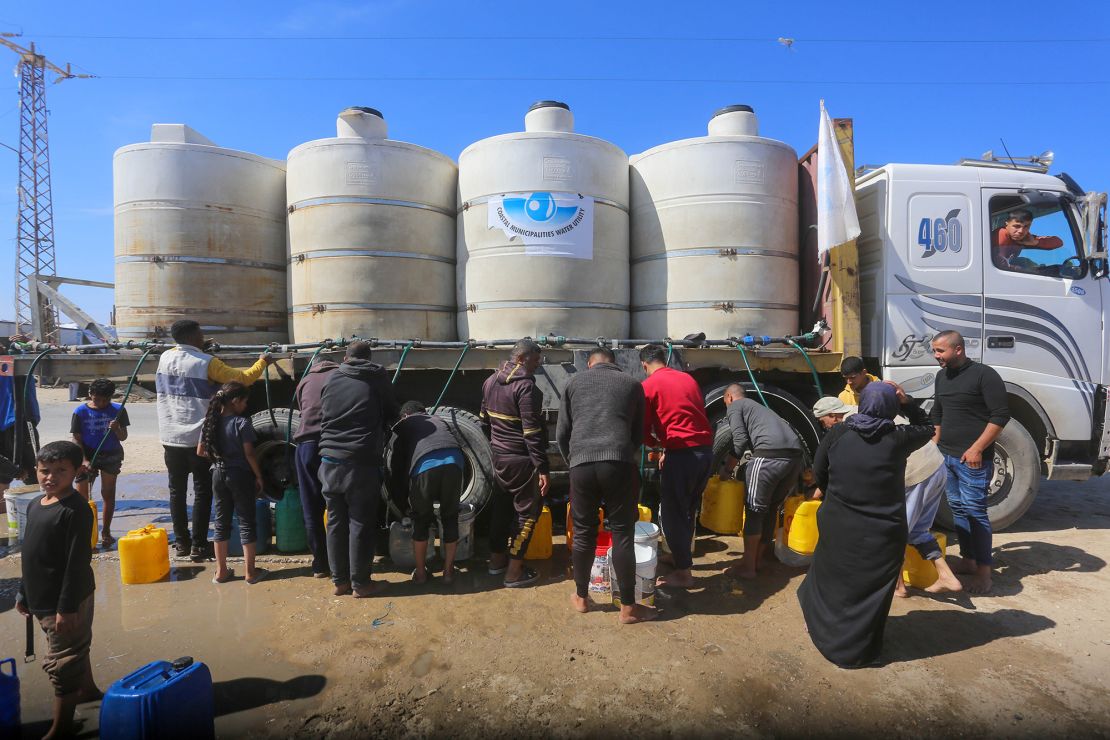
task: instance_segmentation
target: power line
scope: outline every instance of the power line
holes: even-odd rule
[[[863,86],[908,86],[985,87],[995,88],[1012,86],[1027,87],[1043,86],[1058,87],[1097,86],[1110,85],[1110,80],[993,81],[973,80],[899,80],[893,81],[865,80],[697,78],[603,77],[475,76],[320,76],[250,75],[109,75],[96,75],[102,80],[157,81],[253,82],[541,82],[683,84],[816,85]]]
[[[311,41],[432,41],[560,42],[584,41],[599,42],[733,43],[753,43],[782,44],[785,40],[793,43],[834,44],[973,45],[1110,44],[1110,37],[1078,38],[988,38],[959,39],[943,38],[810,38],[715,36],[574,36],[498,35],[279,35],[130,35],[108,34],[34,34],[37,39],[135,41],[263,41],[286,42]]]

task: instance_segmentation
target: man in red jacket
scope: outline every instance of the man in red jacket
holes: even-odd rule
[[[700,388],[691,375],[666,366],[666,351],[661,346],[649,344],[640,351],[641,364],[648,377],[643,382],[645,397],[645,443],[650,444],[653,438],[663,447],[663,454],[659,462],[661,485],[660,515],[663,532],[674,559],[674,571],[657,579],[657,587],[689,588],[693,586],[691,547],[696,524],[695,517],[702,493],[708,482],[712,461],[713,431],[708,420]]]
[[[547,458],[548,434],[543,414],[543,394],[535,385],[534,374],[542,361],[542,349],[534,342],[525,338],[513,346],[511,358],[484,382],[480,420],[493,452],[495,485],[490,523],[490,575],[505,574],[504,585],[510,589],[527,586],[539,580],[536,571],[524,567],[524,557],[542,509],[542,499],[549,485],[549,464]]]

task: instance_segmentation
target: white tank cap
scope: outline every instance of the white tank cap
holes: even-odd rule
[[[736,104],[722,108],[715,112],[708,125],[708,136],[758,136],[758,121],[751,106],[742,104]]]
[[[555,132],[572,133],[574,129],[574,117],[567,104],[559,101],[543,100],[535,103],[530,107],[525,117],[525,132]]]
[[[354,106],[345,109],[339,113],[337,120],[337,138],[344,138],[385,139],[388,133],[387,125],[381,112],[373,108],[358,106]]]
[[[151,131],[151,142],[198,144],[210,146],[216,146],[216,144],[186,124],[153,124]]]

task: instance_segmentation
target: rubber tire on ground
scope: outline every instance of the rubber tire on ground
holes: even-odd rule
[[[263,474],[265,496],[275,502],[281,501],[286,487],[297,484],[294,459],[295,444],[285,442],[288,434],[290,440],[298,432],[300,424],[300,415],[298,411],[283,408],[274,410],[272,418],[270,411],[261,411],[251,416],[250,420],[257,438],[255,449],[256,456]],[[288,425],[292,413],[292,426]]]
[[[1021,518],[1031,506],[1036,497],[1041,477],[1041,462],[1035,442],[1023,425],[1012,418],[1004,428],[996,442],[995,461],[996,470],[1012,468],[1002,481],[1001,486],[988,497],[988,513],[993,531],[1000,531],[1013,524]],[[937,525],[945,529],[954,530],[954,523],[947,500],[943,499],[935,521]]]

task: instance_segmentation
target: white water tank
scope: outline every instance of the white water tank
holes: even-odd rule
[[[719,110],[709,122],[708,136],[667,143],[631,157],[631,230],[632,328],[635,337],[657,339],[703,332],[712,340],[747,334],[777,336],[798,333],[799,273],[797,155],[788,144],[758,136],[757,120],[750,106],[734,105]]]
[[[154,124],[150,142],[124,146],[115,152],[113,162],[115,237],[115,286],[116,326],[120,340],[168,337],[171,324],[178,319],[198,320],[205,334],[224,344],[262,344],[287,341],[286,278],[285,166],[282,162],[218,146],[184,124]]]
[[[612,143],[573,132],[573,115],[563,102],[542,101],[532,106],[525,118],[525,131],[484,139],[466,148],[459,157],[458,269],[458,329],[460,338],[507,339],[548,334],[585,338],[629,336],[628,195],[627,155]]]
[[[426,148],[387,139],[387,125],[378,110],[354,106],[339,113],[336,137],[307,142],[289,152],[287,186],[290,241],[290,322],[293,342],[307,342],[355,335],[367,338],[450,340],[455,339],[455,208],[457,169],[452,159]]]

